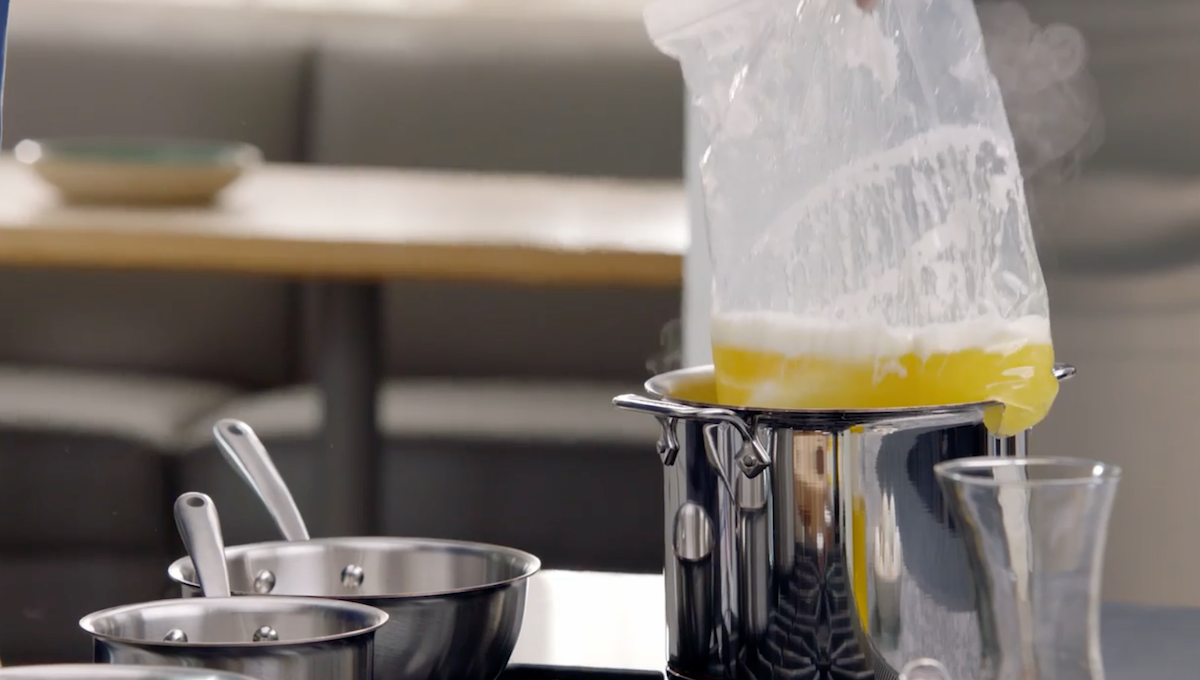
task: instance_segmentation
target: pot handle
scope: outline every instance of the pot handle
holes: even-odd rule
[[[613,404],[620,409],[651,414],[659,421],[662,432],[656,448],[664,465],[673,465],[680,449],[676,429],[678,420],[682,419],[711,424],[728,424],[738,432],[743,442],[743,449],[737,460],[739,466],[748,477],[755,477],[771,464],[770,455],[753,434],[749,424],[741,417],[729,409],[709,407],[705,408],[690,406],[633,394],[627,394],[614,397]]]
[[[1060,363],[1056,363],[1053,368],[1053,376],[1060,382],[1062,382],[1070,379],[1076,375],[1077,370],[1075,366],[1068,364]]]

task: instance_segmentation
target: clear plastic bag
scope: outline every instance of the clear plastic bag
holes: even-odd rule
[[[1057,394],[1046,290],[1034,245],[1020,166],[998,84],[990,69],[972,0],[882,0],[873,11],[862,11],[853,0],[660,0],[646,9],[646,25],[658,48],[679,59],[710,145],[700,161],[714,279],[712,335],[719,399],[726,404],[772,408],[884,408],[998,401],[1008,407],[988,420],[992,430],[1009,435],[1043,418]]]

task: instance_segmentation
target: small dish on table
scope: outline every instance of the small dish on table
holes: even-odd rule
[[[57,139],[23,140],[13,149],[17,160],[27,164],[44,180],[58,189],[66,202],[76,204],[177,205],[198,205],[208,203],[246,171],[262,162],[262,153],[253,145],[237,142],[111,138],[65,138]]]

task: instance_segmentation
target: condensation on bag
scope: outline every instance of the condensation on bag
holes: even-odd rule
[[[998,83],[990,68],[972,0],[883,0],[866,13],[851,0],[660,0],[646,9],[647,30],[661,50],[679,60],[709,143],[700,166],[715,281],[712,338],[719,400],[725,404],[774,408],[881,408],[995,401],[1007,405],[990,416],[987,425],[998,434],[1013,434],[1042,420],[1056,396],[1048,299],[1034,244],[1021,169]]]

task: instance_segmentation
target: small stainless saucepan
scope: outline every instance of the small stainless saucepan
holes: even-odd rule
[[[458,541],[380,537],[311,539],[287,487],[254,432],[243,422],[226,418],[214,425],[214,435],[223,454],[263,501],[288,541],[232,546],[226,551],[233,593],[325,597],[373,605],[387,612],[391,621],[377,634],[375,670],[382,680],[493,680],[505,667],[516,644],[524,614],[527,580],[540,569],[540,560],[526,552],[504,547]],[[169,576],[180,585],[185,598],[200,593],[192,562],[186,556],[170,565]]]
[[[79,621],[82,628],[94,637],[94,661],[111,664],[174,665],[223,670],[247,675],[260,680],[373,680],[374,634],[389,619],[386,613],[370,606],[341,601],[293,597],[230,597],[229,578],[225,565],[219,520],[211,500],[203,494],[189,493],[181,496],[174,507],[180,532],[198,569],[205,597],[151,602],[118,607],[90,614]]]
[[[0,668],[0,680],[256,680],[247,676],[230,672],[209,669],[172,666],[111,665],[103,664],[51,664],[49,665],[30,665]]]

